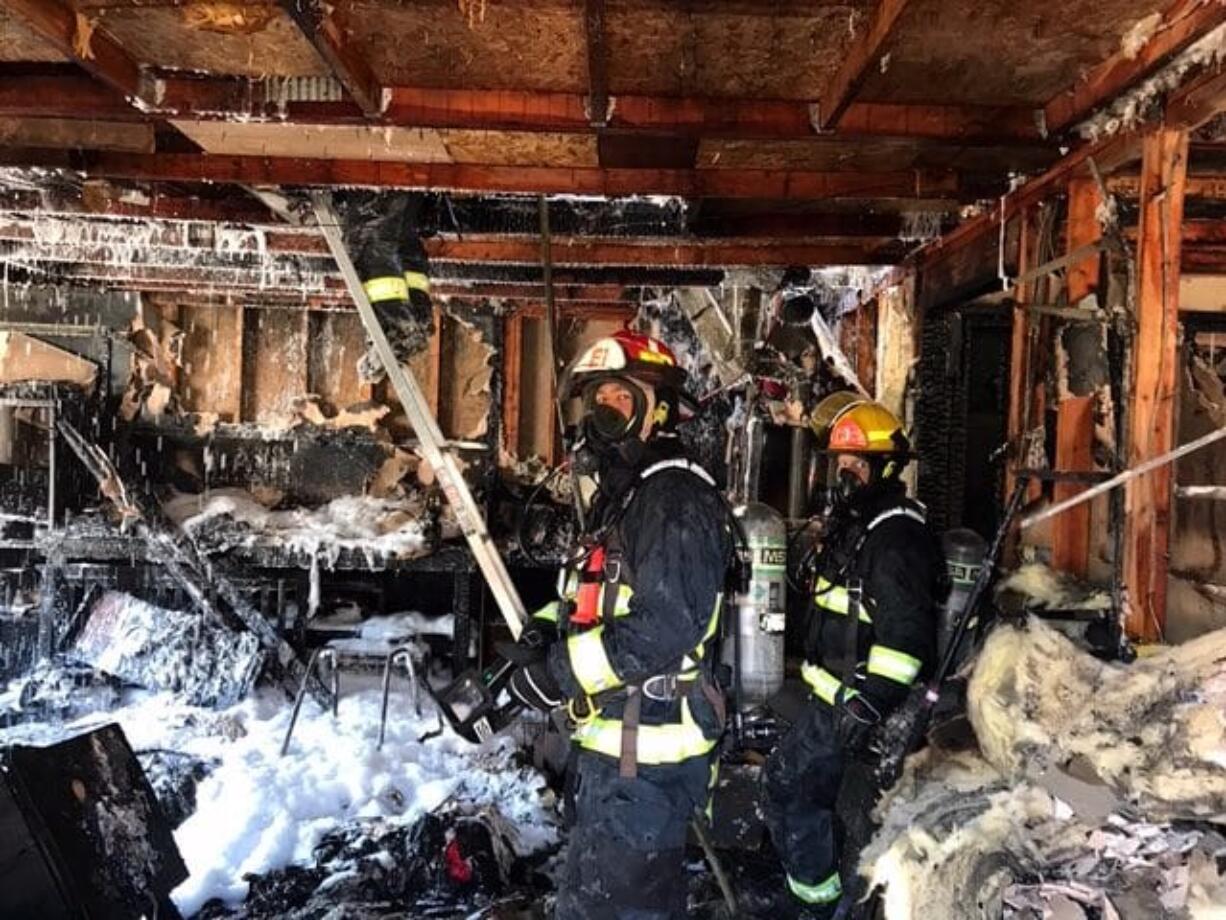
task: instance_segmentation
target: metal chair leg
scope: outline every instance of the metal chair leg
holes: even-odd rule
[[[411,649],[405,645],[392,650],[387,656],[383,672],[381,718],[377,749],[381,750],[384,742],[392,669],[395,664],[399,663],[404,667],[411,687],[412,701],[416,715],[420,718],[422,714],[420,699],[420,689],[417,681]]]
[[[329,666],[331,675],[332,709],[333,718],[337,718],[339,702],[339,673],[335,650],[324,647],[316,649],[310,657],[297,693],[290,720],[280,753],[282,757],[287,753],[292,736],[307,689],[311,677],[322,662]]]

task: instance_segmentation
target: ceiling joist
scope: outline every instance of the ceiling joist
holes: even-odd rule
[[[377,118],[384,107],[384,91],[366,60],[362,57],[347,36],[336,7],[317,0],[281,0],[282,7],[314,48],[366,117]]]
[[[155,95],[142,68],[112,37],[85,14],[58,0],[0,0],[0,6],[53,46],[60,53],[130,101],[143,101]]]
[[[958,173],[946,170],[907,170],[875,173],[753,169],[625,169],[505,166],[191,154],[155,154],[90,153],[82,158],[55,150],[0,150],[0,165],[60,167],[78,170],[95,177],[150,181],[230,183],[241,185],[306,186],[356,186],[453,191],[593,195],[609,197],[656,195],[690,198],[745,198],[814,200],[835,199],[917,199],[954,198],[959,192]]]
[[[887,43],[909,0],[880,0],[869,17],[867,29],[847,51],[839,68],[821,95],[819,105],[819,119],[822,130],[829,130],[837,126],[871,70],[878,65]]]
[[[1046,132],[1057,135],[1074,126],[1153,73],[1178,53],[1213,29],[1226,22],[1226,4],[1201,0],[1178,0],[1164,15],[1160,25],[1139,51],[1120,49],[1091,70],[1074,86],[1051,99],[1043,109]]]

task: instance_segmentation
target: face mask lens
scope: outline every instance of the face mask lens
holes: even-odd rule
[[[605,442],[613,442],[619,440],[628,433],[632,421],[610,406],[604,405],[596,405],[586,414],[586,426],[590,435],[597,440]]]

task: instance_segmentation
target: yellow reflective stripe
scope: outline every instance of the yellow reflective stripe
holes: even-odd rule
[[[881,645],[874,645],[870,648],[867,667],[867,673],[885,677],[898,683],[908,685],[913,684],[923,665],[920,659],[900,651]]]
[[[707,754],[715,747],[716,740],[707,739],[692,718],[687,701],[682,698],[681,723],[658,725],[639,725],[637,729],[637,761],[641,764],[676,763],[693,757]],[[598,718],[577,727],[572,736],[575,742],[585,749],[617,758],[621,755],[622,723],[620,719]]]
[[[389,300],[408,300],[408,288],[404,278],[396,276],[385,276],[369,279],[363,283],[363,288],[371,302],[377,302]]]
[[[617,617],[622,617],[630,614],[630,600],[633,595],[633,590],[626,584],[622,583],[618,583],[617,587],[618,593],[617,600],[614,607],[614,615]],[[604,611],[604,593],[609,587],[608,582],[601,585],[598,610]]]
[[[702,657],[702,645],[711,639],[716,634],[719,624],[719,615],[721,607],[722,596],[722,592],[717,592],[713,609],[708,624],[707,628],[703,635],[698,648],[698,657]]]
[[[801,674],[803,679],[817,697],[830,705],[834,705],[841,685],[839,678],[827,670],[819,666],[806,662],[802,664]],[[847,698],[858,695],[858,691],[849,688],[844,692]]]
[[[414,271],[405,271],[403,277],[406,287],[406,298],[407,296],[407,289],[413,289],[421,291],[428,294],[430,291],[430,281],[427,275],[423,273]]]
[[[603,634],[603,626],[598,626],[584,632],[573,635],[567,639],[567,648],[570,665],[578,683],[589,696],[620,685],[621,680],[611,666],[602,640]]]
[[[807,903],[814,904],[828,904],[837,901],[842,895],[840,876],[836,872],[824,880],[816,884],[808,884],[801,882],[790,875],[787,876],[788,887],[797,898]]]
[[[551,601],[540,608],[531,615],[533,619],[544,621],[557,624],[559,617],[559,601]]]
[[[814,593],[815,603],[821,608],[840,615],[847,615],[850,604],[850,594],[846,588],[842,586],[835,585],[823,577],[818,577]],[[873,622],[867,611],[869,600],[862,596],[858,618],[861,622],[870,623]]]

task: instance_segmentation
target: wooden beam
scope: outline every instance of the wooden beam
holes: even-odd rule
[[[852,244],[754,244],[671,241],[667,239],[628,241],[571,237],[554,239],[552,249],[553,263],[559,265],[720,266],[760,266],[870,264],[885,264],[870,249]],[[459,262],[536,264],[539,260],[539,243],[528,239],[466,236],[462,239],[431,238],[425,241],[427,253],[434,259]]]
[[[930,267],[988,233],[997,233],[1001,219],[1010,220],[1024,209],[1043,200],[1062,188],[1074,176],[1087,174],[1087,161],[1093,159],[1107,179],[1108,188],[1128,177],[1110,177],[1114,170],[1138,158],[1146,125],[1135,130],[1124,132],[1078,147],[1042,174],[1006,196],[1003,207],[995,207],[978,217],[968,221],[940,239],[918,251],[909,261],[916,267]],[[1192,79],[1175,89],[1166,100],[1163,122],[1167,129],[1193,131],[1226,109],[1226,70],[1212,70]]]
[[[584,0],[585,43],[588,75],[588,115],[590,124],[594,127],[603,127],[608,124],[610,104],[607,64],[607,42],[605,32],[605,0]]]
[[[1010,221],[1025,210],[1064,189],[1071,178],[1088,175],[1087,161],[1093,159],[1103,173],[1108,174],[1123,164],[1131,161],[1139,150],[1139,135],[1124,133],[1081,146],[1067,155],[1049,169],[1004,197],[1003,201],[980,215],[965,222],[949,233],[919,250],[908,260],[915,266],[927,269],[989,234],[998,234],[1001,220]]]
[[[57,0],[0,0],[0,6],[50,44],[61,54],[125,97],[135,100],[156,97],[140,65],[103,29],[90,20],[88,16]]]
[[[844,54],[842,64],[820,96],[819,117],[821,127],[825,130],[837,125],[871,70],[878,65],[888,41],[909,0],[879,0],[870,16],[867,29]]]
[[[1061,471],[1093,471],[1093,444],[1094,440],[1093,397],[1072,395],[1057,400],[1055,467]],[[1087,502],[1069,510],[1052,522],[1052,566],[1084,578],[1089,566],[1091,535],[1091,504]],[[1088,177],[1076,177],[1069,181],[1066,251],[1072,253],[1099,240],[1102,234],[1095,214],[1102,200],[1096,181]],[[1068,301],[1072,306],[1097,289],[1100,255],[1096,253],[1068,267]],[[1084,485],[1059,481],[1053,487],[1054,501],[1062,501],[1084,490]]]
[[[326,4],[320,0],[281,0],[281,7],[286,11],[363,113],[368,118],[377,118],[384,108],[384,92],[369,65],[346,36],[343,24],[339,21],[337,8]]]
[[[49,72],[22,73],[16,76],[0,71],[0,117],[29,117],[96,118],[113,121],[132,120],[143,120],[148,117],[129,103],[123,93],[91,76],[78,71],[76,65],[70,65],[76,73],[59,69]]]
[[[1058,134],[1073,126],[1136,85],[1189,45],[1226,21],[1226,4],[1200,0],[1177,0],[1164,14],[1161,24],[1139,51],[1131,54],[1122,49],[1116,52],[1080,78],[1075,85],[1053,97],[1044,108],[1044,120],[1049,134]]]
[[[793,199],[925,199],[954,197],[958,191],[958,174],[943,170],[909,170],[877,173],[750,169],[608,169],[412,163],[363,160],[335,160],[194,154],[133,155],[97,152],[80,159],[49,150],[4,150],[0,152],[0,165],[74,168],[92,176],[148,181],[225,183],[245,185],[356,186],[414,189],[592,195],[614,197],[649,194],[694,197]]]
[[[166,73],[159,76],[157,98],[147,98],[140,112],[128,105],[126,98],[60,66],[0,66],[0,116],[52,116],[94,118],[188,117],[199,120],[238,120],[310,125],[369,125],[370,119],[351,101],[285,101],[280,83],[262,79]],[[583,94],[526,90],[488,90],[395,86],[381,90],[387,104],[376,120],[379,125],[504,131],[592,133],[588,97]],[[815,137],[814,106],[804,101],[740,98],[680,97],[626,94],[612,97],[605,127],[618,132],[723,139],[802,139]],[[1030,108],[1019,106],[971,106],[866,102],[849,104],[834,133],[840,137],[886,137],[995,146],[1044,143]]]
[[[502,365],[503,377],[503,401],[502,408],[504,449],[512,457],[518,457],[518,452],[520,417],[520,396],[521,390],[523,317],[517,313],[504,318],[503,355]]]
[[[1005,495],[1011,495],[1014,488],[1016,468],[1029,465],[1025,454],[1028,446],[1025,440],[1029,428],[1033,426],[1034,417],[1031,403],[1032,389],[1030,384],[1032,351],[1030,343],[1030,323],[1038,320],[1028,315],[1027,306],[1033,299],[1035,282],[1020,283],[1015,291],[1011,320],[1009,397],[1007,420],[1007,443],[1013,446],[1012,462],[1007,466]],[[1037,260],[1037,245],[1035,219],[1031,208],[1019,213],[1020,221],[1018,267],[1019,274],[1025,274]]]
[[[1174,446],[1177,391],[1179,286],[1181,238],[1188,144],[1187,130],[1158,128],[1144,138],[1138,257],[1138,314],[1134,344],[1132,400],[1128,452],[1130,466],[1167,452]],[[1164,630],[1170,528],[1172,469],[1167,465],[1128,482],[1126,496],[1124,575],[1129,607],[1128,633],[1145,641],[1159,638]]]
[[[1215,201],[1226,200],[1226,176],[1189,175],[1185,183],[1185,194],[1187,198]],[[1137,199],[1141,196],[1142,177],[1138,175],[1112,176],[1107,182],[1108,189],[1111,193],[1127,199]]]

